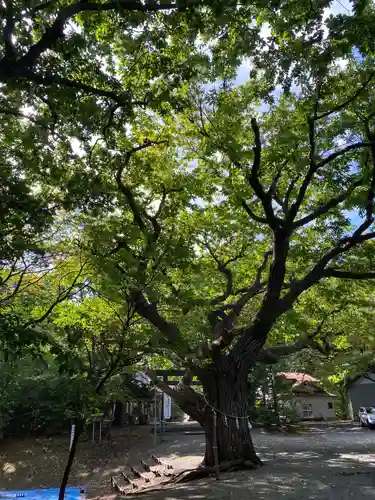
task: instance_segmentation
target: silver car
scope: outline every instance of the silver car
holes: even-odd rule
[[[361,427],[367,426],[370,429],[375,429],[375,407],[361,407],[359,410],[358,415]]]

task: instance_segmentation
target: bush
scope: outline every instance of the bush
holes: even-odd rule
[[[275,427],[279,423],[276,415],[273,409],[262,406],[252,408],[249,414],[250,421],[255,422],[260,424],[266,428],[270,428]]]
[[[87,382],[77,377],[73,379],[67,375],[59,373],[57,366],[48,364],[40,360],[26,357],[20,359],[15,369],[11,370],[9,364],[4,362],[0,363],[0,377],[7,380],[6,389],[2,389],[0,412],[0,429],[2,437],[15,436],[22,436],[31,434],[38,435],[51,435],[70,429],[71,417],[82,413],[87,401],[83,400],[85,394],[88,394]]]

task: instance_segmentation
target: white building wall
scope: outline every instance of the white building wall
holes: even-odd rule
[[[336,419],[334,404],[335,397],[325,396],[296,396],[292,398],[292,402],[297,412],[299,417],[308,419],[306,418],[316,419],[324,417],[326,419]],[[308,417],[303,412],[304,404],[311,405],[312,411],[312,415]],[[329,402],[333,407],[329,409]]]

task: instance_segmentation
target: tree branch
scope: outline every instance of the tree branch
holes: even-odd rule
[[[158,238],[161,232],[161,227],[158,219],[162,213],[165,206],[166,201],[168,194],[175,192],[180,192],[184,189],[180,188],[171,189],[167,190],[163,184],[162,189],[162,197],[158,208],[155,215],[149,215],[145,210],[145,216],[151,223],[153,227],[155,240]],[[163,143],[167,143],[169,141],[161,141],[157,144]]]
[[[11,293],[4,297],[0,299],[0,304],[5,303],[12,299],[19,291],[25,275],[30,266],[25,263],[24,259],[22,259],[24,264],[24,267],[20,273],[17,281]],[[3,282],[2,285],[4,284]]]
[[[248,182],[261,202],[265,213],[266,219],[271,228],[275,229],[279,226],[279,222],[273,211],[272,202],[272,197],[267,193],[265,191],[259,179],[259,173],[261,162],[261,154],[262,148],[261,143],[259,126],[255,118],[251,118],[251,126],[254,134],[255,144],[253,148],[254,156],[254,161],[250,173],[247,172],[246,177]]]
[[[367,197],[366,214],[366,220],[369,225],[373,222],[373,208],[375,192],[375,136],[370,130],[368,121],[365,121],[365,130],[367,138],[370,142],[370,147],[372,159],[373,166],[371,179]]]
[[[321,278],[326,277],[326,266],[335,258],[342,254],[347,252],[355,246],[370,240],[375,239],[375,232],[366,233],[362,234],[363,231],[367,229],[368,225],[367,223],[363,223],[350,237],[342,238],[332,249],[322,256],[309,273],[302,279],[294,281],[289,287],[289,292],[279,301],[279,315],[290,309],[295,301],[303,292],[307,290],[321,279]],[[361,278],[365,280],[370,278]],[[337,273],[339,270],[333,272]]]
[[[33,263],[26,264],[24,258],[21,258],[23,265],[23,269],[16,271],[16,266],[19,259],[16,259],[11,266],[9,272],[5,278],[1,282],[1,287],[5,288],[6,283],[12,278],[19,276],[18,280],[11,293],[4,297],[0,298],[0,303],[10,301],[15,295],[20,294],[28,288],[33,286],[39,282],[48,274],[56,270],[63,265],[66,259],[62,261],[54,267],[44,269],[32,270],[28,271],[33,267]],[[38,277],[34,279],[29,281],[23,286],[24,279],[26,274],[31,274]]]
[[[21,288],[22,283],[24,276],[27,272],[27,268],[25,268],[25,270],[20,273],[20,277],[16,287],[14,289],[12,293],[5,297],[1,299],[0,298],[0,303],[5,302],[13,298],[17,293],[20,294],[26,290],[28,288],[35,285],[43,279],[46,275],[51,273],[52,271],[56,269],[57,268],[51,269],[49,269],[45,272],[39,276],[34,281],[30,281]]]
[[[278,167],[275,175],[267,192],[267,196],[271,197],[272,198],[275,194],[277,189],[277,185],[279,181],[282,174],[282,170],[287,164],[289,160],[288,159],[284,161],[282,165]]]
[[[146,217],[149,221],[151,217],[147,215],[144,210],[139,207],[130,188],[122,182],[122,175],[125,168],[128,165],[133,154],[154,145],[163,144],[167,143],[169,141],[151,141],[147,140],[141,145],[135,147],[130,150],[126,153],[124,162],[119,165],[116,176],[116,180],[119,190],[123,193],[131,211],[133,214],[134,221],[142,232],[145,232],[146,228],[143,217]],[[154,229],[158,233],[160,232],[158,227],[155,226],[158,221],[154,220]]]
[[[355,101],[359,96],[366,88],[374,77],[375,75],[375,71],[373,71],[368,78],[362,85],[353,95],[343,102],[330,110],[320,114],[316,116],[316,119],[319,120],[339,111],[347,106],[351,103]]]
[[[273,253],[270,251],[264,253],[262,264],[258,268],[254,282],[249,287],[241,289],[244,293],[237,301],[224,307],[231,310],[228,314],[218,314],[224,310],[224,308],[214,312],[216,320],[213,324],[213,335],[212,350],[214,357],[218,350],[222,350],[228,347],[231,343],[235,334],[232,330],[235,321],[249,300],[260,292],[262,285],[262,274],[267,266],[268,260]]]
[[[35,124],[41,125],[41,123],[31,117],[24,114],[16,110],[10,108],[6,108],[0,107],[0,114],[17,117],[28,120],[29,121]]]
[[[295,201],[290,208],[287,218],[288,223],[290,224],[294,221],[305,198],[307,190],[312,182],[314,176],[318,170],[334,160],[352,150],[363,147],[370,145],[362,142],[351,144],[331,154],[319,162],[317,162],[316,155],[315,126],[316,121],[324,115],[317,116],[317,113],[319,100],[320,86],[317,91],[317,98],[316,98],[312,116],[308,117],[308,130],[309,152],[309,167],[307,173],[304,178]],[[340,109],[344,107],[348,104],[346,103],[338,108]]]
[[[47,27],[41,38],[18,57],[12,42],[15,23],[19,19],[14,19],[11,10],[1,9],[8,13],[6,25],[3,33],[5,54],[0,60],[0,82],[6,82],[13,79],[20,80],[46,86],[60,85],[66,88],[76,89],[85,92],[112,99],[120,106],[138,105],[143,106],[148,105],[147,101],[132,101],[130,93],[126,91],[117,93],[110,90],[99,89],[93,86],[57,75],[39,70],[40,62],[44,53],[50,49],[54,49],[58,43],[64,38],[64,28],[69,19],[83,12],[91,12],[95,13],[108,11],[127,12],[137,11],[142,12],[151,12],[166,11],[178,9],[178,4],[171,2],[159,2],[151,0],[144,1],[138,0],[116,0],[105,3],[85,0],[81,0],[75,3],[62,7],[54,13],[50,8],[49,14],[55,14],[55,20]],[[46,9],[57,3],[52,0],[38,5],[31,10],[32,17],[39,11]],[[189,4],[195,5],[196,0],[187,0]],[[112,82],[108,79],[109,87]]]
[[[320,162],[316,164],[316,171],[334,160],[352,150],[370,146],[370,143],[362,142],[359,142],[351,144],[331,154]]]
[[[293,222],[296,216],[305,197],[308,188],[310,184],[317,169],[315,158],[316,149],[315,140],[315,113],[313,116],[308,118],[308,131],[309,147],[309,168],[307,173],[303,180],[302,184],[299,190],[296,200],[292,204],[287,217],[289,223]],[[316,105],[315,108],[316,111]]]
[[[164,208],[168,192],[167,191],[164,185],[162,187],[162,197],[158,208],[155,214],[154,218],[157,219],[161,214]]]
[[[14,46],[12,40],[12,36],[15,25],[15,18],[11,8],[7,6],[5,15],[6,23],[3,33],[5,55],[4,57],[10,60],[14,57],[15,51]]]
[[[204,414],[202,410],[205,406],[205,402],[204,397],[189,386],[185,385],[178,390],[170,387],[163,381],[159,380],[154,372],[147,369],[146,373],[154,384],[158,388],[164,392],[177,402],[181,408],[183,410],[196,419],[198,422],[203,423]]]
[[[339,307],[327,312],[314,331],[307,335],[293,342],[278,345],[261,350],[258,354],[256,359],[261,362],[272,364],[277,362],[280,358],[294,353],[306,348],[316,349],[320,352],[322,352],[322,346],[317,343],[315,339],[319,336],[321,336],[323,328],[329,318],[335,314],[341,312],[347,304],[345,303]],[[323,337],[323,344],[326,344],[326,337]],[[327,352],[323,353],[327,355]]]
[[[64,28],[65,24],[69,19],[82,12],[101,12],[114,10],[135,11],[140,11],[144,12],[175,9],[178,5],[169,3],[146,2],[127,0],[117,0],[112,2],[102,3],[91,2],[82,0],[74,4],[62,8],[57,12],[57,16],[54,22],[46,30],[38,42],[31,46],[25,55],[19,59],[18,64],[21,68],[30,70],[35,66],[39,58],[45,51],[54,47],[58,41],[64,37]]]
[[[217,265],[218,270],[225,276],[227,284],[226,285],[226,291],[221,295],[209,302],[212,305],[225,301],[230,295],[233,295],[233,276],[231,270],[227,266],[231,263],[243,257],[244,255],[244,249],[242,249],[240,253],[224,262],[224,263],[219,260],[206,238],[204,244],[211,256],[215,261]]]
[[[255,214],[247,203],[243,200],[242,199],[241,204],[242,206],[245,210],[251,219],[252,219],[257,222],[268,225],[268,220]]]
[[[292,205],[289,211],[288,217],[288,221],[291,223],[295,218],[305,198],[306,193],[309,186],[314,176],[318,170],[334,160],[352,150],[370,146],[370,143],[359,142],[357,143],[351,144],[331,154],[318,163],[316,163],[314,155],[310,154],[311,155],[310,162],[310,166],[301,186],[296,200]]]
[[[374,279],[375,277],[375,272],[359,272],[343,270],[338,268],[329,267],[324,270],[323,275],[325,277],[331,277],[343,279],[365,280]]]
[[[78,280],[82,274],[85,267],[88,261],[85,261],[81,266],[79,271],[72,282],[70,286],[58,294],[56,298],[44,314],[43,314],[38,318],[30,321],[26,323],[25,328],[29,326],[41,323],[52,313],[56,306],[68,298],[76,287]],[[88,285],[84,285],[79,289],[81,290]]]
[[[49,1],[42,3],[33,8],[33,13],[40,12],[38,11],[44,10],[51,6],[55,3],[56,3],[56,0],[49,0]]]
[[[117,103],[119,106],[128,105],[143,105],[148,104],[144,101],[132,101],[130,92],[126,91],[126,90],[119,93],[111,90],[100,89],[91,85],[69,79],[58,75],[48,74],[42,74],[28,70],[27,70],[22,73],[23,77],[35,83],[40,86],[41,85],[48,87],[54,85],[62,86],[63,87],[82,91],[91,94],[110,99]]]
[[[320,206],[307,216],[304,217],[296,221],[293,226],[294,229],[301,227],[318,218],[337,206],[344,201],[347,200],[356,188],[363,185],[363,179],[361,178],[350,186],[348,189],[338,196],[333,198],[326,203]]]
[[[10,266],[8,274],[1,280],[1,287],[4,287],[7,282],[14,276],[19,274],[19,272],[15,272],[18,260],[20,259],[17,257]],[[1,270],[3,270],[4,269],[3,265]]]
[[[291,181],[286,192],[283,202],[283,206],[282,206],[284,214],[285,215],[287,215],[289,208],[289,200],[292,192],[295,186],[298,181],[299,177],[299,175],[298,175]]]
[[[144,318],[161,332],[165,337],[168,345],[178,350],[183,342],[179,327],[174,323],[169,322],[161,316],[155,304],[147,300],[141,291],[134,291],[132,295],[136,311]],[[191,349],[187,349],[186,353]]]

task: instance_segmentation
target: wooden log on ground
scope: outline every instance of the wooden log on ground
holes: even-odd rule
[[[132,486],[133,489],[137,489],[138,487],[138,485],[133,481],[123,472],[121,472],[121,474],[127,483]]]
[[[136,477],[141,478],[145,480],[145,482],[150,482],[150,478],[136,469],[135,467],[131,466],[130,468],[132,472]]]
[[[152,467],[150,469],[153,474],[157,477],[162,477],[162,474],[160,470],[159,472],[159,470]]]
[[[170,477],[169,478],[174,476],[175,474],[173,472],[163,471],[163,475],[166,477]]]
[[[111,478],[111,485],[113,490],[120,495],[126,495],[126,493],[125,489],[121,487],[113,476]]]
[[[143,460],[141,458],[140,462],[143,468],[148,472],[152,471],[151,470],[150,465]]]
[[[143,467],[147,472],[151,472],[157,477],[161,477],[162,475],[161,471],[160,471],[143,460],[140,460],[140,462]]]
[[[154,455],[152,455],[152,459],[157,463],[167,468],[168,469],[173,469],[173,466],[169,464],[168,463],[163,461],[156,456]]]
[[[172,478],[155,486],[150,486],[142,488],[133,493],[135,495],[143,495],[162,490],[169,489],[173,485],[180,483],[184,483],[192,480],[201,479],[208,476],[214,476],[216,468],[214,467],[203,467],[203,466],[195,469],[185,470],[177,474],[171,474]],[[226,471],[246,469],[258,469],[262,464],[246,461],[242,459],[238,459],[230,462],[223,462],[219,464],[220,471]]]

